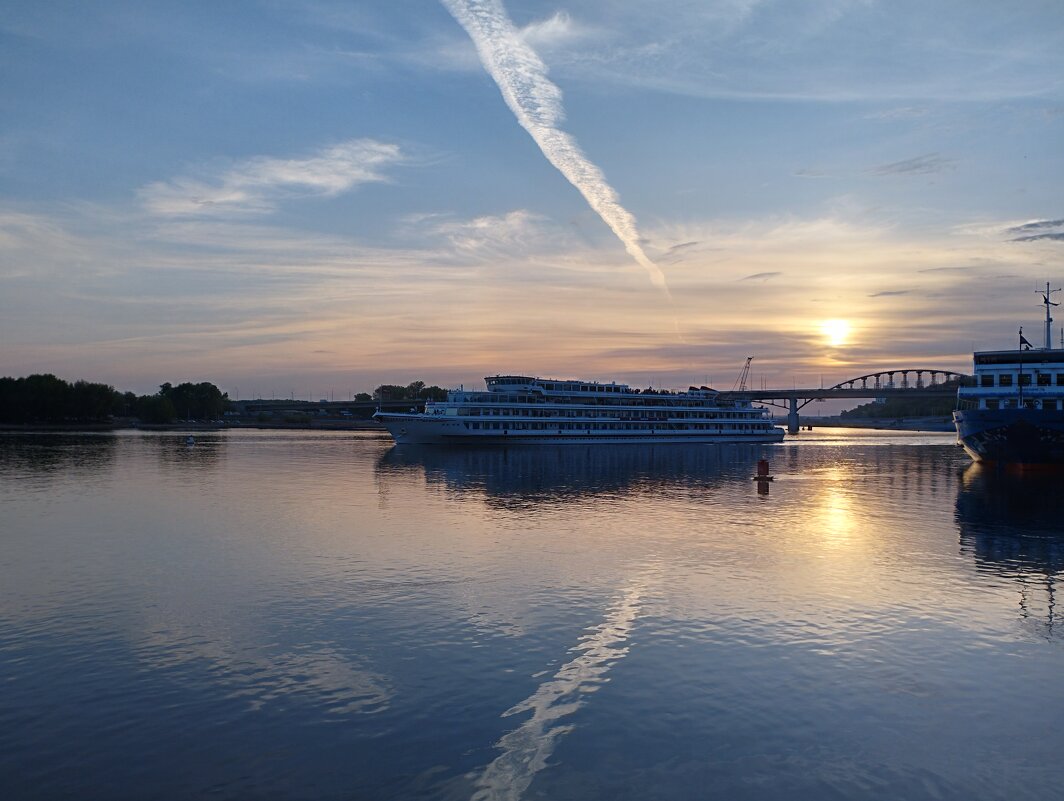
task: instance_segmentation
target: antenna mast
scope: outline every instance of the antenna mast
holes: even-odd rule
[[[1051,316],[1051,306],[1058,306],[1061,304],[1051,301],[1051,294],[1057,292],[1061,292],[1060,288],[1054,289],[1050,289],[1050,283],[1046,282],[1046,289],[1044,293],[1039,290],[1037,291],[1043,295],[1043,303],[1046,308],[1045,333],[1045,349],[1048,350],[1052,349],[1051,331],[1053,319]]]

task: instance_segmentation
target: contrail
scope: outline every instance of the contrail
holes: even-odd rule
[[[506,711],[504,716],[532,711],[532,716],[515,729],[504,735],[496,745],[502,752],[475,781],[476,789],[470,801],[519,801],[537,773],[545,768],[558,740],[574,727],[561,722],[583,706],[585,697],[607,681],[606,675],[612,666],[628,653],[628,642],[647,590],[643,579],[637,579],[608,611],[603,622],[589,631],[572,651],[579,654],[559,669],[551,679],[545,682],[528,698]]]
[[[545,156],[585,198],[591,207],[618,237],[631,257],[646,270],[653,284],[671,298],[663,271],[643,252],[634,216],[620,205],[618,196],[598,167],[589,161],[573,137],[558,127],[564,116],[561,89],[547,77],[547,67],[533,49],[522,40],[499,0],[442,0],[444,6],[469,34],[475,45],[482,63],[498,86],[507,104],[521,125],[530,134]]]

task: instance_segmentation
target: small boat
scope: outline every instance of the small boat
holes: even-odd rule
[[[188,446],[194,446],[196,443],[196,439],[191,435],[186,436],[185,444]]]

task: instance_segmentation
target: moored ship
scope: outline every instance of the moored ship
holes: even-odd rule
[[[958,407],[953,416],[960,442],[975,461],[1007,465],[1064,465],[1064,349],[1053,349],[1051,306],[1059,305],[1051,301],[1051,292],[1048,283],[1042,300],[1046,308],[1045,347],[1035,350],[1020,332],[1018,349],[974,353],[974,383],[958,390]]]
[[[420,444],[542,444],[608,442],[613,443],[780,442],[785,432],[773,424],[765,408],[752,405],[750,401],[720,398],[720,393],[707,387],[694,387],[678,392],[633,389],[625,384],[536,378],[528,376],[498,375],[485,378],[486,391],[451,390],[445,401],[428,401],[423,412],[398,413],[379,410],[373,417],[385,425],[397,443]]]

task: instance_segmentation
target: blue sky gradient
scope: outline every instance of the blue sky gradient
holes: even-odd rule
[[[211,380],[233,393],[340,397],[388,381],[470,384],[486,374],[513,371],[679,386],[707,380],[730,386],[746,355],[755,355],[755,380],[786,384],[841,380],[876,368],[914,365],[965,368],[972,348],[1010,345],[1020,323],[1040,333],[1036,286],[1063,278],[1064,5],[1054,2],[787,2],[764,0],[552,3],[510,2],[497,6],[561,92],[559,122],[634,218],[640,249],[665,273],[671,300],[519,124],[462,25],[436,2],[57,3],[7,2],[0,27],[0,374],[51,372],[148,392],[162,381]],[[851,334],[834,344],[822,331],[825,320],[846,320]]]

